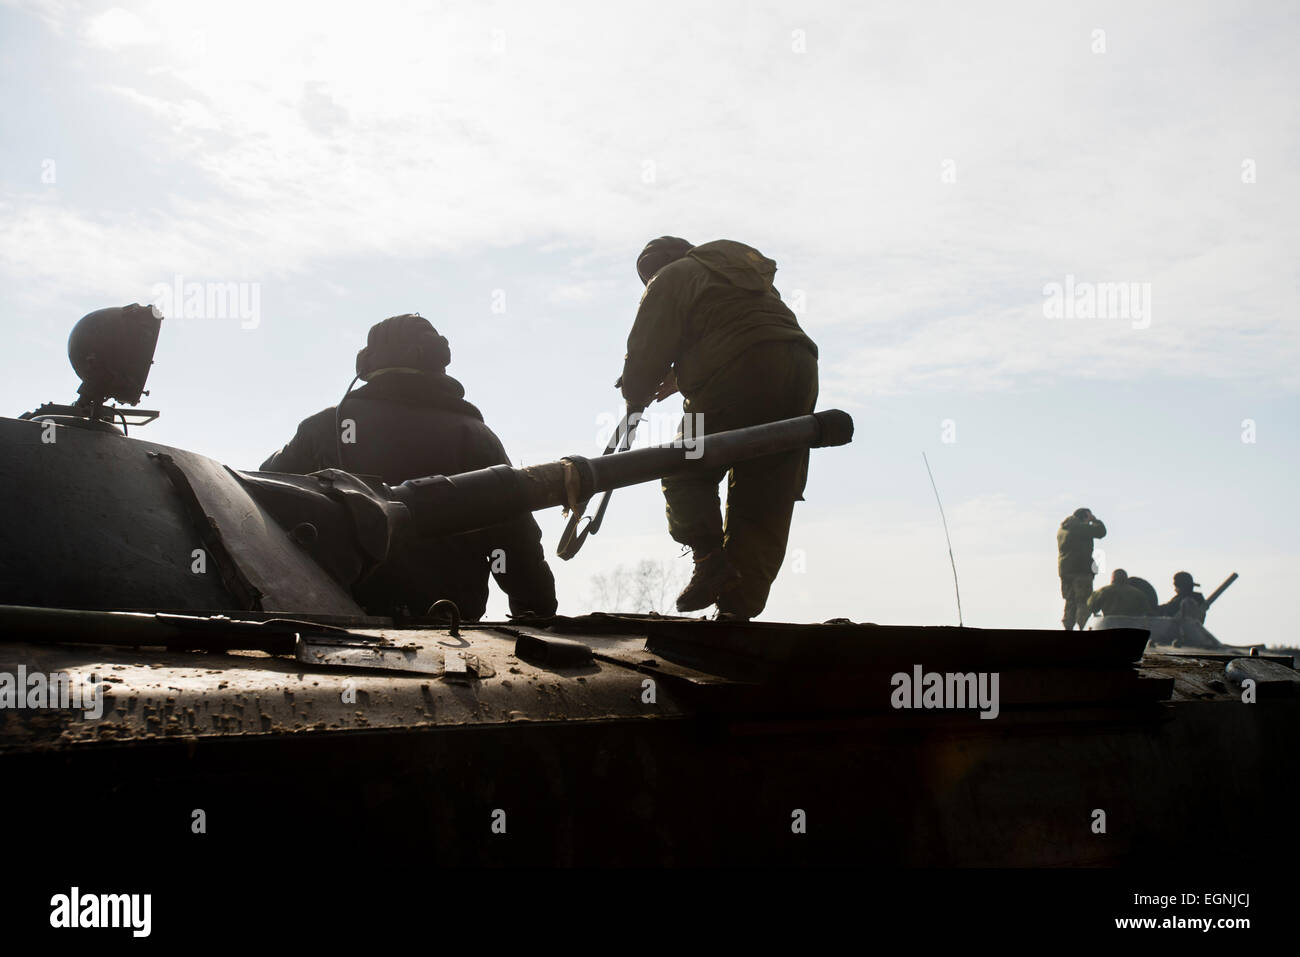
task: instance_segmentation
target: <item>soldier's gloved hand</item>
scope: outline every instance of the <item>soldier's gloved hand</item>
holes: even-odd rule
[[[653,397],[653,401],[661,401],[678,392],[675,370],[669,373],[656,392]]]

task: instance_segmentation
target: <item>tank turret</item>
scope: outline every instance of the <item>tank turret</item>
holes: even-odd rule
[[[846,413],[832,410],[789,420],[699,437],[689,448],[670,444],[593,459],[577,456],[517,470],[504,465],[458,475],[422,477],[393,487],[334,469],[306,476],[232,470],[204,456],[106,431],[78,428],[58,419],[0,419],[0,500],[6,503],[0,538],[0,604],[92,609],[242,610],[357,617],[364,614],[349,588],[384,561],[400,536],[446,536],[490,526],[529,511],[574,504],[602,491],[790,449],[844,444],[852,438],[852,420]]]
[[[109,405],[110,398],[134,406],[144,392],[163,316],[152,306],[132,305],[94,311],[78,321],[69,338],[68,356],[82,384],[73,405],[46,404],[16,419],[0,418],[0,501],[0,605],[83,609],[272,612],[352,619],[366,616],[350,589],[388,559],[394,543],[406,536],[438,538],[492,526],[531,511],[558,506],[572,507],[598,493],[691,469],[708,468],[789,449],[845,444],[852,438],[852,419],[836,410],[597,459],[577,455],[519,470],[504,465],[458,475],[422,477],[391,487],[378,480],[333,469],[306,475],[237,471],[191,451],[141,441],[126,434],[128,422],[147,425],[158,413]]]

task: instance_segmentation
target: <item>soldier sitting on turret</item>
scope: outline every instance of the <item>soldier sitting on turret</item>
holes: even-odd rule
[[[1195,583],[1191,574],[1185,571],[1180,571],[1172,577],[1176,595],[1168,602],[1159,606],[1155,613],[1164,617],[1188,617],[1200,623],[1204,623],[1205,613],[1205,597],[1199,592],[1194,591],[1200,584]]]
[[[475,406],[464,400],[462,384],[444,372],[451,360],[448,342],[425,318],[410,314],[389,318],[370,328],[367,344],[357,355],[356,376],[368,384],[348,393],[338,408],[328,408],[302,421],[292,441],[262,464],[261,470],[306,474],[328,468],[340,468],[357,474],[378,476],[389,485],[428,475],[449,475],[510,463],[502,444]],[[553,615],[557,607],[554,579],[541,551],[539,527],[530,514],[480,531],[433,540],[397,542],[385,563],[354,589],[355,596],[373,614],[391,614],[404,608],[418,616],[441,598],[453,600],[465,620],[477,620],[485,613],[490,573],[508,596],[512,614]]]
[[[1112,574],[1111,583],[1092,593],[1087,603],[1088,611],[1095,615],[1110,616],[1120,615],[1143,616],[1152,614],[1153,606],[1142,591],[1128,583],[1128,575],[1124,569],[1117,569]]]

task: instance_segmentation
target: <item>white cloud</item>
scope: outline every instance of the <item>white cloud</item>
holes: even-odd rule
[[[564,284],[555,288],[551,295],[551,301],[557,303],[590,302],[617,289],[619,285],[617,281],[610,279],[598,279]]]
[[[1068,13],[1028,7],[978,11],[956,4],[925,11],[733,6],[667,6],[629,31],[624,12],[601,5],[462,4],[425,9],[379,4],[361,19],[349,5],[317,5],[307,21],[296,6],[237,0],[219,8],[157,2],[118,6],[89,16],[44,4],[43,16],[72,24],[113,70],[104,87],[157,122],[141,153],[193,186],[159,198],[156,210],[52,205],[42,193],[9,194],[13,215],[0,222],[0,270],[21,276],[31,294],[74,283],[89,294],[175,272],[293,274],[345,257],[422,258],[521,244],[597,253],[594,264],[555,286],[552,303],[582,303],[609,286],[610,254],[625,260],[646,236],[671,231],[701,240],[724,234],[748,240],[779,259],[781,288],[805,292],[807,328],[837,347],[827,355],[827,388],[848,397],[934,388],[1001,389],[1044,376],[1247,376],[1296,388],[1300,341],[1293,319],[1297,304],[1296,129],[1274,121],[1273,106],[1297,78],[1293,57],[1279,58],[1266,21],[1226,34],[1216,13],[1179,8],[1104,9],[1110,53],[1090,53],[1090,32]],[[1151,282],[1156,310],[1152,326],[1043,319],[1041,287],[1070,273],[1086,281]],[[1239,182],[1243,155],[1259,161],[1259,183]],[[794,28],[805,31],[806,53],[791,49]],[[1217,60],[1203,55],[1207,36],[1220,48]],[[939,177],[949,159],[957,181]]]
[[[128,47],[151,43],[158,39],[157,34],[136,14],[120,7],[114,7],[88,19],[85,24],[85,36],[88,43],[93,46],[116,52]]]
[[[62,35],[65,26],[71,17],[73,4],[68,0],[0,0],[0,4],[28,11],[38,18],[53,32],[57,35]]]

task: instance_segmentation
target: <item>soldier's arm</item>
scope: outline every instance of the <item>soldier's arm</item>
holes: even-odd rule
[[[622,394],[629,403],[646,404],[666,378],[679,351],[685,320],[685,289],[691,265],[683,260],[664,267],[647,286],[640,303],[635,320],[627,341],[627,349],[621,382]]]
[[[306,474],[328,467],[334,456],[322,457],[322,431],[328,439],[333,437],[334,419],[333,410],[329,408],[301,422],[293,438],[279,451],[271,455],[260,467],[259,471]]]
[[[1091,530],[1094,538],[1104,538],[1107,533],[1104,523],[1094,517],[1094,518],[1091,524]]]
[[[491,529],[492,552],[488,555],[494,579],[508,597],[511,614],[517,616],[527,613],[543,616],[555,615],[557,607],[554,577],[545,559],[541,543],[541,530],[530,514]]]
[[[531,514],[525,514],[516,519],[485,530],[483,541],[487,542],[489,567],[497,584],[508,597],[511,614],[516,616],[531,612],[542,617],[555,614],[557,607],[554,578],[545,558],[541,543],[542,535],[540,528]],[[477,438],[480,445],[476,454],[482,463],[511,465],[511,461],[500,439],[485,425]]]

